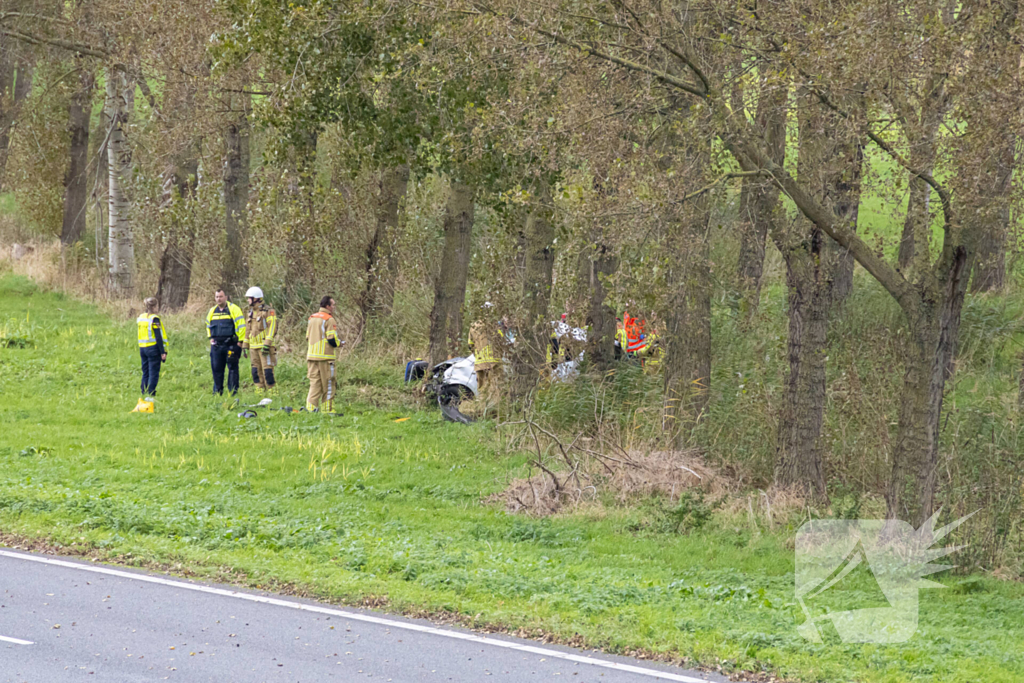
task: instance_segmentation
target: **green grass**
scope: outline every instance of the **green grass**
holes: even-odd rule
[[[954,589],[923,591],[920,632],[907,644],[888,646],[810,644],[796,634],[799,612],[793,605],[792,526],[766,530],[720,516],[688,534],[650,520],[676,519],[663,502],[651,501],[632,508],[598,507],[543,520],[513,516],[479,501],[522,472],[527,455],[503,455],[491,424],[446,425],[436,411],[423,409],[400,387],[399,368],[341,367],[339,382],[343,418],[265,411],[255,420],[239,419],[231,402],[209,396],[208,366],[201,329],[182,330],[185,321],[168,315],[172,351],[162,376],[155,415],[128,414],[138,396],[139,373],[133,321],[114,322],[92,307],[37,288],[25,279],[6,275],[0,285],[0,531],[100,550],[110,556],[178,566],[212,577],[224,568],[243,573],[250,584],[295,584],[322,598],[356,602],[368,596],[385,596],[392,610],[448,610],[483,623],[544,630],[568,639],[579,633],[589,644],[619,651],[635,648],[686,656],[704,665],[778,672],[797,681],[1018,681],[1024,679],[1024,585],[985,578],[944,578]],[[278,373],[283,390],[275,405],[299,405],[305,392],[304,368],[286,361]],[[241,403],[255,403],[256,395],[243,391]]]

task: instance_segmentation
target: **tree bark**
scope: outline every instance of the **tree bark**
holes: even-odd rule
[[[251,107],[251,95],[244,93],[236,93],[229,100],[229,119],[224,133],[225,161],[223,177],[223,198],[225,210],[225,254],[222,266],[222,285],[234,300],[240,301],[247,287],[248,267],[243,245],[247,226],[247,211],[250,183],[250,131],[248,115]]]
[[[410,169],[408,165],[400,165],[382,170],[380,177],[380,190],[378,199],[376,229],[366,250],[366,287],[362,304],[364,319],[378,315],[386,317],[392,313],[398,272],[398,262],[395,247],[398,229],[401,203],[407,191]]]
[[[766,237],[779,219],[779,190],[776,184],[764,178],[748,177],[743,180],[740,204],[741,238],[738,266],[738,280],[748,314],[753,314],[758,308],[766,245]],[[783,165],[785,161],[786,125],[786,103],[789,92],[788,83],[763,87],[760,93],[755,121],[756,129],[764,137],[766,150],[776,164]]]
[[[84,68],[81,72],[79,88],[68,102],[68,129],[71,136],[69,162],[64,181],[63,218],[61,236],[61,242],[65,247],[81,240],[86,224],[88,193],[88,175],[89,145],[92,93],[95,83],[94,73]]]
[[[775,484],[789,488],[796,487],[819,499],[826,497],[826,482],[823,471],[821,436],[825,408],[827,323],[830,295],[828,282],[820,271],[822,265],[823,235],[815,228],[810,236],[810,250],[799,246],[785,248],[783,252],[787,268],[788,312],[788,368],[784,406],[780,417],[775,470]]]
[[[922,272],[929,266],[930,220],[929,206],[932,189],[922,178],[910,175],[908,207],[902,233],[897,262],[900,270],[905,273]],[[926,80],[920,113],[908,128],[907,134],[912,142],[910,153],[910,163],[916,168],[931,172],[935,164],[937,135],[947,107],[948,98],[946,93],[944,75],[933,75]]]
[[[440,269],[435,282],[435,293],[433,307],[430,315],[429,356],[430,367],[460,351],[461,347],[463,321],[462,317],[471,251],[472,232],[475,208],[473,188],[456,180],[451,186],[444,219],[444,245]]]
[[[0,53],[0,192],[3,188],[10,145],[10,136],[24,101],[30,92],[33,78],[33,64],[28,59],[16,59],[11,56],[9,47]]]
[[[127,194],[126,181],[130,173],[132,152],[128,143],[127,130],[129,117],[134,105],[134,86],[123,70],[117,67],[109,67],[107,71],[106,98],[106,109],[111,128],[107,143],[109,176],[108,181],[108,252],[109,274],[108,287],[115,294],[126,297],[133,293],[135,260],[133,235],[129,217],[130,204]]]
[[[164,309],[170,311],[181,310],[187,303],[190,290],[195,238],[195,229],[187,207],[179,215],[183,216],[178,225],[173,227],[161,258],[157,298]],[[191,145],[183,153],[168,180],[164,203],[186,203],[194,201],[197,187],[198,167],[197,145]]]
[[[820,437],[824,418],[826,383],[827,323],[836,275],[843,267],[841,256],[818,225],[808,220],[800,220],[787,230],[780,230],[772,236],[786,263],[788,300],[788,364],[785,398],[780,416],[776,449],[775,483],[780,486],[797,489],[820,500],[827,497]],[[843,163],[848,160],[837,147],[836,138],[843,139],[835,126],[836,121],[823,112],[820,103],[802,93],[799,103],[798,175],[801,183],[811,188],[817,200],[830,207],[832,215],[849,226],[849,207],[841,203],[847,195],[842,190]]]
[[[909,340],[905,360],[905,372],[899,412],[896,442],[893,455],[893,470],[886,494],[888,519],[905,519],[918,528],[934,511],[940,425],[944,387],[958,335],[960,315],[971,265],[971,255],[966,247],[958,247],[948,277],[944,279],[940,291],[928,293],[922,290],[921,303],[915,314],[908,313]]]
[[[703,415],[709,399],[711,360],[711,285],[708,230],[711,204],[705,196],[698,199],[672,219],[666,243],[668,258],[666,281],[669,297],[664,334],[662,430],[672,448],[682,448],[687,444],[692,431]]]
[[[312,268],[305,246],[316,215],[315,193],[316,177],[316,158],[320,131],[318,127],[295,133],[291,160],[294,172],[290,177],[289,194],[306,209],[306,219],[298,224],[291,222],[283,232],[286,278],[284,289],[284,301],[278,305],[278,311],[303,303],[303,295],[309,293],[314,283]],[[360,328],[356,337],[361,340],[364,331]]]
[[[198,184],[200,139],[191,133],[186,133],[187,137],[179,142],[173,154],[171,164],[165,173],[164,192],[162,206],[175,209],[168,212],[174,222],[168,231],[169,235],[161,259],[157,298],[164,310],[173,311],[182,309],[187,303],[190,292],[196,230],[193,212]],[[194,114],[196,89],[192,82],[186,80],[166,88],[164,97],[165,115],[175,121],[185,120]],[[173,77],[167,81],[173,83]]]
[[[604,281],[618,271],[620,258],[609,245],[598,239],[585,262],[587,267],[587,279],[589,283],[589,309],[588,318],[590,325],[590,332],[587,342],[587,356],[596,371],[603,373],[609,370],[614,360],[614,345],[616,330],[616,312],[607,302],[608,291]]]
[[[977,209],[974,213],[974,226],[967,226],[975,233],[976,253],[970,291],[975,293],[1001,290],[1005,286],[1007,237],[1010,219],[1010,195],[1016,135],[1007,134],[1005,143],[995,150],[983,168],[976,193]]]
[[[546,360],[551,331],[548,311],[553,280],[554,250],[554,225],[552,221],[552,204],[549,186],[545,180],[537,180],[534,189],[534,202],[526,221],[524,233],[524,251],[525,263],[523,281],[523,297],[525,310],[514,357],[514,393],[517,398],[526,397],[537,384],[541,368]]]

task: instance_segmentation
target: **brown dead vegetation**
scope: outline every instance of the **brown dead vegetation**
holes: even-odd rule
[[[515,478],[501,491],[486,498],[484,502],[503,504],[509,512],[544,516],[574,508],[585,502],[611,499],[622,505],[633,500],[658,496],[676,502],[685,490],[697,488],[714,497],[723,497],[736,488],[721,473],[705,462],[699,449],[669,450],[624,449],[601,439],[578,437],[566,444],[556,435],[530,419],[504,423],[501,427],[519,427],[520,433],[509,440],[529,450],[531,446],[535,457],[529,462],[531,473],[526,477]]]

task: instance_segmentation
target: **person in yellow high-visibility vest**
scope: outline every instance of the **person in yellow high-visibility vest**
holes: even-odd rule
[[[251,287],[245,292],[249,305],[246,321],[246,337],[242,345],[243,352],[250,354],[252,378],[257,391],[270,390],[275,386],[274,368],[276,364],[276,355],[275,340],[277,320],[276,311],[264,302],[262,290],[258,287]]]
[[[146,311],[137,317],[137,339],[140,352],[142,375],[141,388],[142,396],[132,412],[153,412],[153,401],[159,379],[161,364],[166,361],[168,348],[168,339],[163,325],[158,315],[159,307],[157,299],[152,296],[143,301]]]
[[[223,394],[225,367],[228,375],[228,390],[233,395],[237,393],[239,386],[239,362],[242,350],[240,344],[245,338],[245,318],[241,309],[229,301],[223,289],[216,289],[215,294],[216,305],[209,310],[206,320],[208,337],[210,341],[210,355],[213,380],[213,392],[218,395]]]
[[[341,344],[338,338],[336,324],[333,315],[335,308],[335,300],[329,296],[321,298],[319,311],[311,316],[308,321],[306,337],[308,342],[307,355],[307,376],[311,383],[305,409],[310,412],[333,412],[333,404],[335,393],[335,366],[337,351]]]

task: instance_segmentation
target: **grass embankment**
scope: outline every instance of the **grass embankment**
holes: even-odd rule
[[[1018,681],[1024,679],[1024,585],[981,578],[945,578],[953,589],[923,591],[920,632],[905,645],[875,646],[806,643],[797,634],[793,590],[792,527],[768,529],[718,516],[701,529],[686,535],[641,522],[651,518],[651,506],[586,508],[545,520],[511,516],[479,501],[521,472],[527,456],[501,456],[491,424],[453,425],[403,397],[398,368],[374,371],[341,363],[339,418],[261,410],[258,420],[239,419],[231,403],[211,396],[202,330],[180,330],[170,315],[171,354],[159,387],[156,415],[132,415],[139,376],[133,321],[113,322],[90,306],[39,289],[23,278],[7,275],[0,282],[0,391],[0,531],[105,553],[114,558],[179,565],[210,577],[229,567],[253,584],[291,583],[329,600],[358,602],[368,596],[383,596],[392,610],[452,611],[478,623],[543,631],[620,651],[638,648],[684,656],[705,665],[772,670],[792,679],[832,681]],[[298,405],[305,391],[303,368],[285,363],[280,370],[278,405]],[[256,395],[243,391],[242,403],[255,403]]]

